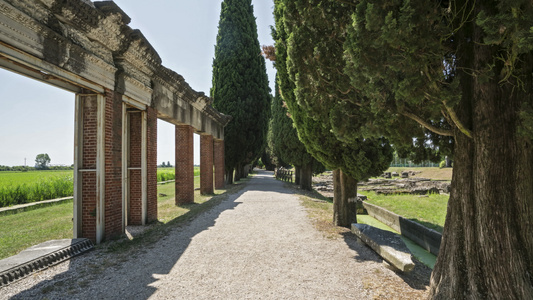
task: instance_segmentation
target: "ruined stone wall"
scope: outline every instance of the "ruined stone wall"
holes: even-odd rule
[[[147,113],[146,135],[146,177],[147,221],[157,220],[157,119],[161,118],[179,127],[186,126],[184,150],[176,153],[176,159],[181,158],[185,179],[176,196],[181,197],[179,201],[190,202],[194,200],[193,154],[192,137],[193,132],[211,136],[218,141],[224,140],[224,126],[232,119],[212,108],[212,100],[203,93],[193,90],[178,73],[163,66],[159,55],[140,31],[129,27],[130,17],[112,1],[64,0],[0,0],[0,66],[35,79],[77,93],[82,100],[79,105],[82,110],[76,134],[82,137],[76,140],[81,150],[76,152],[77,178],[76,226],[75,234],[99,242],[103,238],[108,238],[122,233],[123,195],[123,167],[123,109],[124,103]],[[130,220],[132,224],[142,224],[142,198],[143,170],[131,170],[130,196],[131,200]],[[141,167],[142,136],[139,127],[131,126],[131,167]],[[216,160],[220,163],[220,154],[224,151],[219,149]],[[183,143],[182,137],[177,136],[177,142]],[[217,187],[222,185],[217,174]],[[135,121],[135,126],[142,126],[142,122]],[[102,96],[103,106],[97,107]],[[212,169],[213,162],[208,162]],[[102,122],[99,129],[98,120]]]
[[[78,93],[83,89],[103,94],[107,88],[128,97],[141,105],[153,107],[158,113],[158,117],[175,124],[187,124],[194,127],[196,131],[206,133],[223,140],[223,128],[231,118],[216,111],[212,106],[212,100],[203,93],[193,90],[178,73],[163,66],[161,58],[141,32],[128,26],[130,17],[112,1],[103,1],[92,3],[80,0],[0,0],[0,58],[0,65],[37,79]]]

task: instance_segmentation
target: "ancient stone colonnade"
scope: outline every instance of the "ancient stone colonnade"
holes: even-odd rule
[[[74,237],[87,237],[98,243],[106,238],[124,233],[126,225],[142,225],[157,218],[157,118],[162,119],[176,125],[176,203],[192,202],[194,197],[193,174],[193,133],[201,134],[201,192],[205,194],[224,186],[224,128],[231,118],[216,111],[211,105],[211,99],[191,88],[180,75],[162,65],[160,57],[140,31],[129,27],[130,18],[112,1],[93,2],[86,0],[0,0],[0,66],[4,68],[76,93],[74,164]]]

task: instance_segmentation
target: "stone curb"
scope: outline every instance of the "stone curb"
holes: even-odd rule
[[[85,252],[93,249],[94,247],[93,243],[87,239],[74,239],[71,244],[33,259],[29,258],[29,260],[25,261],[14,267],[4,270],[0,270],[0,288],[36,272],[60,263]],[[3,261],[5,264],[10,260],[24,260],[24,256],[32,256],[25,254],[40,245],[37,245],[21,252],[17,255],[0,261],[0,268]],[[42,244],[48,244],[61,241],[50,241]],[[51,247],[43,247],[46,248],[53,248]]]
[[[72,195],[71,197],[67,197],[54,199],[46,200],[35,202],[28,203],[12,206],[0,208],[0,216],[9,212],[14,211],[25,210],[26,208],[33,207],[45,206],[49,204],[53,204],[65,201],[71,200],[73,199]]]
[[[366,244],[397,270],[408,273],[414,269],[415,265],[411,258],[411,254],[408,248],[397,234],[376,228],[372,226],[364,224],[357,224],[355,223],[351,225],[351,231]]]
[[[363,201],[362,205],[369,215],[380,221],[414,242],[434,255],[438,256],[442,235],[438,232],[432,229],[426,227],[418,223],[405,218],[376,205]]]

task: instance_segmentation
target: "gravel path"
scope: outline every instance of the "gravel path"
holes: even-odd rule
[[[294,190],[286,187],[284,183],[274,180],[271,173],[259,171],[240,192],[230,196],[220,204],[186,224],[175,228],[164,238],[146,248],[139,247],[129,252],[127,257],[99,250],[86,254],[0,289],[0,298],[29,299],[285,299],[396,299],[401,298],[410,299],[426,296],[427,278],[420,279],[418,275],[401,276],[385,268],[376,254],[351,238],[328,239],[314,227]]]

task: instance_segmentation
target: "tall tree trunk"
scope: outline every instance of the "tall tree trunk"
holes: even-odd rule
[[[310,163],[303,165],[300,169],[300,185],[301,189],[311,191],[312,189],[312,183],[313,167],[312,163]]]
[[[518,113],[524,102],[533,103],[531,68],[522,87],[508,83],[500,84],[497,78],[489,80],[483,76],[475,77],[460,81],[463,89],[462,101],[456,111],[466,127],[472,129],[472,139],[456,129],[452,186],[440,251],[431,279],[430,298],[435,299],[533,299],[533,146],[530,136],[521,136],[519,128],[521,120]],[[473,33],[472,51],[465,56],[473,65],[467,70],[480,70],[489,63],[492,63],[498,49],[494,47],[483,46],[480,28]],[[496,63],[492,74],[500,74],[502,64]],[[533,59],[529,56],[522,63],[531,66]]]
[[[234,181],[236,182],[240,180],[241,178],[240,171],[241,173],[241,168],[240,166],[236,166],[234,170]]]
[[[226,175],[225,173],[226,179],[226,184],[233,184],[233,169],[230,170],[226,169]]]
[[[357,181],[345,173],[341,171],[341,182],[342,200],[344,212],[343,213],[343,222],[339,225],[350,228],[352,223],[357,223],[357,209],[356,205],[357,189]]]
[[[333,205],[333,223],[337,226],[339,226],[342,222],[342,218],[340,214],[341,210],[342,212],[341,205],[342,192],[341,185],[341,170],[339,169],[335,169],[337,170],[333,170],[333,186],[334,190]]]
[[[351,224],[357,222],[355,197],[357,196],[357,181],[338,169],[333,172],[334,190],[334,221],[335,225],[350,228]]]
[[[296,185],[300,185],[301,175],[301,169],[303,169],[299,166],[295,166],[295,183]]]

